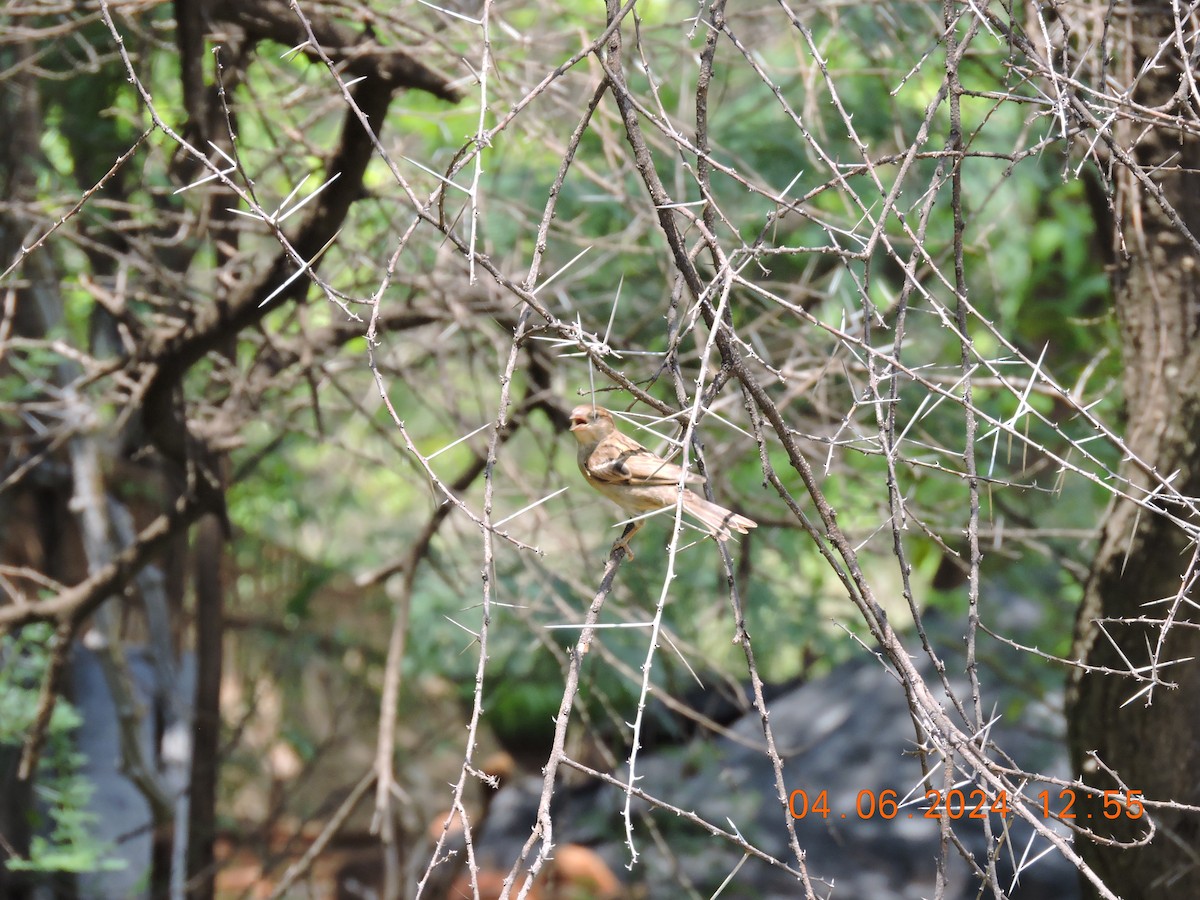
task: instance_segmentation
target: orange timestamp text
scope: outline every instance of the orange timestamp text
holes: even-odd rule
[[[944,792],[936,789],[926,791],[924,797],[929,806],[912,812],[905,812],[897,792],[890,789],[876,791],[865,789],[858,792],[853,810],[838,813],[831,809],[826,790],[821,790],[812,799],[805,790],[793,790],[788,797],[789,813],[796,819],[803,819],[811,815],[823,818],[894,819],[899,817],[937,819],[983,819],[992,814],[1007,817],[1010,813],[1008,794],[1002,790],[994,797],[978,788],[968,791],[953,789]],[[1121,818],[1140,819],[1145,813],[1140,790],[1104,790],[1101,814],[1103,818],[1111,820]],[[1076,799],[1074,788],[1064,788],[1054,798],[1048,789],[1035,794],[1043,818],[1075,819],[1080,817],[1073,809]],[[1084,816],[1091,819],[1091,812]]]

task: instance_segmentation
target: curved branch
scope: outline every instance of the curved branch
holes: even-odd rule
[[[53,621],[61,623],[77,623],[90,614],[109,597],[121,590],[170,538],[187,527],[206,511],[204,504],[195,496],[183,495],[178,498],[172,508],[156,518],[138,534],[137,539],[91,576],[51,598],[21,605],[0,606],[0,635],[39,621]]]
[[[352,76],[367,75],[392,90],[400,88],[417,89],[456,104],[463,96],[447,79],[399,48],[383,46],[372,38],[320,14],[306,11],[305,15],[319,44],[335,62],[344,63]],[[304,51],[315,63],[321,60],[309,43],[302,24],[286,3],[275,0],[221,0],[213,5],[211,15],[214,20],[239,25],[250,39],[268,39],[289,47],[304,45]]]

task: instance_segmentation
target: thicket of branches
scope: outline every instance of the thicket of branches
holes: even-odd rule
[[[1196,397],[1196,11],[1193,4],[993,3],[643,4],[158,2],[10,3],[0,44],[3,200],[0,204],[1,631],[10,636],[40,622],[55,628],[9,783],[31,783],[76,640],[95,635],[118,707],[134,708],[124,646],[150,647],[159,717],[192,737],[186,774],[139,754],[129,711],[123,761],[165,833],[171,821],[196,891],[210,881],[219,780],[257,707],[224,739],[218,715],[222,670],[329,671],[376,704],[374,746],[310,857],[369,794],[394,896],[424,891],[444,852],[404,854],[429,814],[444,805],[471,822],[495,687],[516,679],[549,712],[539,821],[503,883],[523,897],[556,848],[552,800],[566,770],[581,768],[579,736],[606,715],[637,749],[648,695],[671,692],[667,672],[708,667],[748,680],[761,710],[764,683],[873,651],[896,675],[929,776],[1003,795],[1038,843],[1069,860],[1096,897],[1196,885],[1195,683]],[[578,476],[566,411],[589,398],[622,414],[624,430],[706,476],[713,497],[760,522],[740,543],[703,541],[670,509],[636,537],[636,561],[608,548],[617,516]],[[1022,650],[1039,696],[1066,680],[1073,782],[1019,768],[992,737],[997,674],[982,663],[996,645]],[[791,854],[768,862],[793,874],[806,897],[823,895],[788,816],[789,776],[766,714],[760,720]],[[1033,789],[1070,786],[1096,818],[1056,829]],[[603,761],[627,795],[674,810],[638,771],[638,750]],[[1002,605],[1016,593],[1034,595],[1044,624],[1032,640],[1009,632]],[[961,632],[964,683],[923,625],[931,608]],[[990,896],[1006,895],[995,868],[1008,832],[998,826],[974,869]],[[1109,790],[1144,792],[1145,817],[1101,818]],[[296,578],[274,573],[279,552],[318,561]],[[764,855],[725,822],[709,822],[715,839]],[[938,878],[956,849],[955,822],[944,821]],[[461,684],[461,711],[428,711]],[[648,841],[627,813],[629,858]],[[449,794],[427,781],[431,769],[455,781]]]

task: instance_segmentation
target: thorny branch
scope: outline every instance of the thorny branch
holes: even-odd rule
[[[1099,354],[1068,383],[1054,374],[1056,354],[1013,337],[1001,262],[986,261],[999,221],[1021,205],[1009,179],[1059,148],[1068,180],[1086,163],[1113,214],[1115,173],[1146,195],[1182,245],[1196,249],[1195,224],[1163,179],[1192,172],[1174,156],[1147,165],[1141,140],[1159,130],[1197,141],[1194,8],[1172,4],[1172,25],[1128,84],[1119,84],[1107,61],[1113,11],[1081,3],[1022,22],[997,5],[948,3],[893,17],[862,3],[729,9],[722,0],[700,6],[687,30],[648,23],[630,0],[574,31],[521,34],[509,4],[429,6],[414,25],[387,10],[266,1],[211,4],[205,27],[232,30],[228,152],[172,118],[154,78],[145,4],[101,1],[96,8],[43,20],[20,7],[2,77],[22,87],[60,64],[43,44],[93,23],[105,36],[80,38],[81,66],[117,65],[138,96],[137,127],[97,174],[57,205],[18,193],[4,203],[0,361],[20,377],[36,371],[39,353],[74,360],[80,372],[66,385],[29,377],[31,399],[0,402],[35,438],[12,435],[0,492],[20,492],[46,471],[79,430],[61,416],[66,392],[88,391],[114,444],[161,475],[170,490],[127,545],[85,577],[6,567],[0,632],[51,620],[60,631],[26,756],[35,759],[72,635],[172,541],[225,502],[210,460],[243,445],[265,409],[272,429],[341,448],[379,470],[396,469],[435,506],[358,584],[365,589],[396,578],[373,769],[352,796],[375,788],[375,824],[389,853],[388,896],[423,892],[446,848],[447,826],[415,886],[401,878],[396,805],[410,775],[400,760],[415,601],[435,575],[479,605],[471,636],[475,678],[465,746],[444,822],[463,821],[471,876],[479,890],[468,794],[486,780],[476,759],[502,612],[567,555],[584,562],[563,581],[592,596],[570,647],[533,829],[504,878],[504,895],[529,896],[557,846],[553,801],[568,767],[625,791],[624,827],[631,865],[640,859],[634,798],[682,813],[639,779],[645,711],[663,667],[659,642],[683,606],[676,583],[686,546],[677,509],[634,683],[630,750],[621,773],[601,773],[570,756],[567,736],[588,713],[579,702],[586,653],[602,640],[606,598],[624,588],[621,550],[593,572],[594,544],[577,483],[558,501],[557,441],[572,394],[645,406],[676,426],[681,465],[696,464],[712,497],[731,496],[782,534],[794,530],[889,666],[909,704],[929,785],[966,780],[1013,798],[1013,812],[1108,897],[1102,878],[1037,810],[1027,788],[1037,774],[1010,765],[992,738],[979,647],[983,634],[1089,676],[1123,677],[1132,699],[1151,699],[1183,661],[1171,639],[1192,629],[1200,511],[1185,465],[1171,470],[1118,428]],[[1166,526],[1191,550],[1177,592],[1138,616],[1089,620],[1121,660],[1073,659],[1028,647],[989,622],[984,554],[1067,545],[1049,529],[1008,529],[992,521],[1010,491],[1062,496],[1067,479],[1100,494]],[[710,834],[799,878],[806,897],[818,896],[793,820],[760,669],[769,642],[750,632],[746,586],[761,577],[782,606],[801,602],[793,583],[771,579],[750,541],[720,550],[720,577],[757,710],[790,859],[777,859],[717,823],[697,821]],[[84,290],[104,317],[117,356],[26,327],[18,300],[37,288],[34,263],[67,244],[93,260]],[[925,625],[912,524],[965,574],[966,691],[959,690]],[[156,227],[108,227],[105,216],[135,205],[134,162],[196,177],[152,198]],[[221,247],[222,268],[197,276],[213,202],[236,202],[237,247]],[[422,144],[419,125],[431,116],[411,91],[463,106],[471,129]],[[181,82],[192,127],[206,105],[193,17]],[[1135,83],[1169,59],[1184,72],[1170,104],[1144,103]],[[891,37],[877,57],[838,44],[838,15]],[[859,106],[868,62],[887,74],[886,128]],[[986,831],[991,852],[971,868],[997,898],[1004,835]],[[728,473],[757,452],[757,476],[775,497],[750,501]],[[953,485],[961,502],[949,516],[920,494],[924,477]],[[748,150],[741,119],[786,138],[770,154]],[[1111,635],[1119,625],[1146,630],[1144,660]],[[875,503],[854,503],[856,463],[879,460],[881,476],[855,485]],[[892,605],[876,560],[889,556],[903,605]],[[939,887],[959,837],[943,818]],[[557,174],[509,159],[536,145]],[[336,432],[348,422],[368,422],[369,449]],[[1118,244],[1136,246],[1142,221],[1119,219]],[[439,456],[469,451],[467,463],[445,476]],[[735,107],[728,90],[754,96],[754,111]],[[506,195],[505,178],[529,183],[527,193]],[[364,367],[378,400],[362,401]],[[284,880],[299,878],[316,848]]]

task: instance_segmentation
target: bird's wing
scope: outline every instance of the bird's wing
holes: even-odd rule
[[[601,442],[587,459],[587,471],[599,481],[612,484],[639,485],[649,486],[678,484],[682,475],[685,483],[703,483],[704,479],[698,475],[686,472],[679,466],[662,459],[648,450],[636,445],[632,448],[608,444]]]

